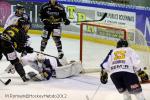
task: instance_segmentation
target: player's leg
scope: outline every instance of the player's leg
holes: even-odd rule
[[[113,82],[115,86],[119,93],[123,94],[123,96],[124,100],[131,100],[130,97],[131,99],[130,95],[125,91],[127,90],[125,85],[124,82],[123,78],[121,77],[123,77],[123,73],[121,72],[117,72],[115,73],[114,73],[110,75],[111,79]]]
[[[41,43],[41,47],[40,50],[43,51],[44,51],[47,45],[47,43],[50,37],[51,31],[50,29],[44,28],[43,33],[41,37],[42,37]]]
[[[137,100],[145,100],[144,96],[142,92],[134,94]]]
[[[125,74],[124,72],[124,81],[126,85],[127,89],[130,94],[134,94],[136,96],[137,100],[145,100],[143,93],[142,95],[142,90],[141,86],[139,82],[139,80],[136,74],[132,73],[130,73],[126,72]]]
[[[132,100],[131,95],[127,90],[122,93],[123,95],[124,100]]]
[[[57,49],[58,53],[58,57],[59,59],[63,58],[64,54],[62,50],[62,46],[61,37],[62,31],[60,26],[59,25],[57,26],[53,29],[53,34],[52,34],[54,42],[55,42]]]
[[[17,53],[16,52],[12,46],[9,42],[5,41],[4,43],[3,41],[3,52],[6,57],[8,61],[10,61],[13,66],[14,64],[15,69],[25,83],[26,80],[27,82],[28,80],[25,75],[25,72],[22,65],[19,61],[18,56],[17,58]]]
[[[56,45],[58,53],[58,57],[59,59],[63,58],[64,54],[62,50],[62,46],[61,37],[59,36],[53,36],[53,39]]]

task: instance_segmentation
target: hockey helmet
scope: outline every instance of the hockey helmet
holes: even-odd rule
[[[37,61],[41,63],[45,60],[46,57],[42,54],[38,53],[37,54]]]
[[[123,39],[120,39],[117,43],[117,47],[116,45],[117,48],[124,47],[128,47],[128,43],[127,40]]]
[[[16,9],[21,10],[19,9],[24,9],[24,6],[20,4],[17,4],[16,7]]]
[[[19,4],[16,5],[16,10],[15,14],[18,16],[22,16],[22,15],[25,11],[24,6]]]

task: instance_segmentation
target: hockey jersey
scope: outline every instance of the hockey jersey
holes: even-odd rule
[[[103,68],[110,72],[110,74],[112,74],[118,72],[122,72],[120,71],[134,73],[141,69],[140,63],[140,59],[139,57],[133,49],[129,47],[123,47],[121,48],[117,48],[110,51],[105,59],[101,65]]]
[[[4,28],[5,30],[8,26],[12,25],[15,25],[20,17],[16,16],[15,13],[12,13],[7,19],[5,25],[4,24]]]
[[[16,25],[16,23],[17,23],[19,18],[23,17],[24,18],[29,22],[29,23],[31,27],[31,24],[30,19],[28,15],[24,13],[22,16],[16,16],[15,12],[14,14],[13,12],[7,19],[5,24],[4,27],[5,30],[8,26],[12,25]]]
[[[44,25],[50,25],[56,23],[61,24],[58,22],[62,22],[62,18],[64,21],[64,19],[68,19],[67,18],[64,6],[58,3],[55,4],[57,5],[52,6],[54,5],[50,5],[52,4],[48,2],[49,3],[45,3],[45,4],[41,6],[40,13],[40,17],[41,21],[45,22],[43,21],[45,20],[48,22]]]

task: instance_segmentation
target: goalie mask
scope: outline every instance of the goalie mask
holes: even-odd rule
[[[37,61],[41,63],[43,63],[45,59],[45,56],[42,54],[37,54]]]
[[[128,43],[127,40],[123,39],[120,39],[117,43],[117,48],[124,47],[128,47]]]

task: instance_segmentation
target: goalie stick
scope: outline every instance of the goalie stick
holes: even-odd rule
[[[11,79],[9,79],[5,82],[0,79],[0,80],[4,85],[8,85],[11,81]]]
[[[150,80],[149,80],[142,82],[140,80],[140,84],[149,84],[150,82]]]
[[[37,51],[34,51],[34,52],[42,54],[48,56],[56,58],[59,58],[54,56],[41,52]]]

